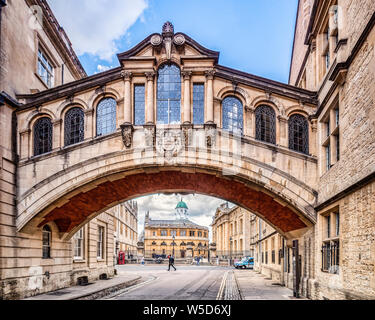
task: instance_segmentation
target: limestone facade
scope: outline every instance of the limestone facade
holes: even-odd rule
[[[125,252],[125,259],[130,259],[137,256],[138,228],[138,207],[136,201],[128,201],[114,207],[106,211],[113,216],[114,230],[114,253],[117,261],[118,256],[120,251]]]
[[[211,225],[212,229],[212,241],[216,246],[216,256],[219,258],[230,258],[235,259],[250,255],[250,212],[240,207],[236,206],[230,208],[227,203],[223,203],[217,208]]]
[[[12,1],[4,8],[1,0],[1,68],[0,119],[1,159],[0,220],[1,297],[17,298],[66,286],[71,270],[71,238],[87,223],[115,205],[139,196],[159,192],[196,192],[220,197],[256,214],[285,238],[281,282],[293,287],[287,261],[298,261],[300,293],[313,299],[352,298],[374,298],[374,292],[374,212],[375,126],[374,103],[375,5],[372,0],[354,1],[300,0],[289,85],[276,82],[222,66],[218,63],[219,53],[205,48],[183,33],[175,33],[170,23],[165,24],[161,34],[152,34],[128,52],[118,54],[120,67],[88,77],[82,71],[74,55],[51,21],[42,26],[49,35],[23,24],[28,39],[42,39],[41,46],[49,48],[48,40],[54,43],[46,55],[54,72],[54,83],[62,85],[47,89],[35,75],[38,65],[38,51],[31,41],[14,44],[20,38],[13,28],[15,20],[27,21],[31,2],[41,4],[45,23],[52,17],[45,1]],[[39,255],[42,250],[42,228],[50,226],[59,258],[47,267]],[[158,90],[159,82],[165,84],[164,70],[175,71],[173,85],[179,108],[163,99]],[[101,124],[99,110],[103,103],[114,110],[110,130]],[[51,139],[44,144],[35,138],[42,119]],[[79,136],[72,138],[69,125],[72,114],[80,119]],[[20,51],[27,59],[29,69],[19,67]],[[63,84],[61,64],[65,59],[69,71]],[[45,78],[48,84],[50,78],[46,69]],[[114,270],[108,263],[108,275]],[[20,83],[20,73],[27,81]],[[173,110],[173,118],[166,117]],[[51,68],[44,62],[45,69]]]
[[[188,216],[178,216],[174,219],[168,220],[157,220],[151,218],[149,212],[146,212],[145,219],[144,230],[141,237],[141,242],[144,249],[142,253],[145,259],[153,258],[154,259],[160,257],[165,259],[169,255],[173,255],[177,259],[181,259],[188,260],[193,258],[200,257],[207,259],[209,255],[209,231],[208,227],[201,226],[188,219]]]
[[[316,91],[319,102],[319,107],[313,120],[317,125],[318,184],[317,221],[315,232],[315,257],[314,278],[322,281],[310,283],[312,288],[318,288],[313,298],[322,299],[374,299],[375,295],[374,277],[375,255],[373,255],[375,226],[372,212],[375,205],[374,189],[375,153],[375,115],[374,111],[375,91],[374,87],[375,73],[375,4],[372,0],[356,1],[306,1],[299,1],[296,33],[290,78],[290,84]]]

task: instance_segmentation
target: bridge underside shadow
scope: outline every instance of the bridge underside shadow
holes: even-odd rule
[[[208,173],[175,171],[170,170],[151,173],[141,173],[130,175],[114,181],[107,181],[92,188],[83,188],[82,192],[76,193],[66,202],[58,207],[48,208],[40,216],[38,228],[53,221],[65,237],[70,237],[84,224],[105,210],[123,201],[141,196],[158,193],[169,193],[173,192],[196,193],[212,196],[232,202],[256,214],[270,224],[288,239],[298,236],[313,224],[303,214],[283,200],[271,194],[260,186],[254,185],[247,181],[241,181],[232,177],[222,176]],[[201,211],[205,210],[203,203]]]

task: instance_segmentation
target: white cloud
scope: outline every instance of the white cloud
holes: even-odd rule
[[[112,67],[99,64],[97,67],[97,72],[95,73],[103,72],[108,70],[112,68]]]
[[[115,41],[125,34],[130,27],[134,24],[148,6],[148,0],[82,0],[78,1],[74,0],[48,0],[49,3],[56,17],[68,35],[78,55],[86,53],[97,55],[102,59],[110,61],[113,56],[117,51]]]
[[[171,220],[175,219],[175,207],[182,197],[179,195],[175,195],[157,194],[134,199],[138,204],[138,233],[140,234],[144,226],[144,219],[146,211],[150,211],[150,218],[156,220],[160,219]],[[188,213],[190,220],[201,225],[209,227],[210,231],[210,241],[211,239],[211,229],[209,226],[211,223],[217,207],[221,204],[225,202],[225,200],[197,194],[195,195],[191,194],[182,196],[189,209]],[[234,205],[230,203],[230,207]]]

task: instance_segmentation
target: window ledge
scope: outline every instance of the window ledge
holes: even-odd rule
[[[86,260],[84,259],[78,258],[74,258],[73,261],[73,263],[86,263]]]

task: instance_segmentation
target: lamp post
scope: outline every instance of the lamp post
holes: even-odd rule
[[[230,237],[230,265],[232,265],[232,237]]]
[[[174,258],[174,251],[175,241],[175,237],[174,233],[172,239],[173,237],[173,244],[172,242],[173,249],[173,253],[172,254]]]

